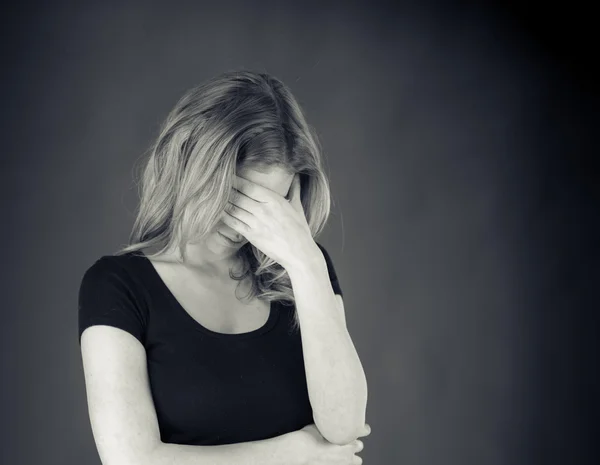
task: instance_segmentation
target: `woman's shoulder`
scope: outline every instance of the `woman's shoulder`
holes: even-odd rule
[[[79,338],[87,327],[100,324],[118,327],[131,333],[143,343],[143,336],[148,318],[148,309],[146,303],[143,284],[139,279],[139,271],[134,262],[136,258],[133,253],[104,255],[96,259],[84,272],[80,282],[78,299],[79,307]]]
[[[135,251],[109,254],[102,255],[88,265],[84,272],[84,276],[88,277],[100,277],[108,274],[113,275],[117,275],[124,278],[135,278],[139,273],[140,267],[140,263],[145,257],[142,252]]]

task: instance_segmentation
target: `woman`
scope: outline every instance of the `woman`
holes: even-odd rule
[[[371,432],[364,419],[368,391],[362,367],[346,328],[341,289],[329,254],[314,238],[323,229],[330,211],[330,192],[317,139],[288,88],[272,75],[247,71],[231,71],[211,79],[185,94],[169,115],[145,165],[141,183],[140,204],[129,244],[114,255],[103,255],[84,272],[79,293],[79,332],[91,426],[103,464],[152,464],[362,464],[358,453],[364,446],[358,438]]]

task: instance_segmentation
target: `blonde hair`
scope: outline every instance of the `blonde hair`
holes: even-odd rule
[[[239,70],[222,73],[187,91],[170,112],[144,163],[142,176],[138,186],[140,201],[128,245],[116,252],[117,255],[149,248],[158,248],[156,254],[145,254],[152,258],[176,247],[184,263],[186,244],[201,241],[219,220],[229,198],[236,170],[246,166],[256,170],[272,166],[283,168],[292,174],[300,173],[301,201],[313,239],[320,234],[328,219],[331,205],[329,182],[325,173],[321,147],[314,129],[308,124],[298,103],[287,86],[271,75],[247,70]],[[230,274],[230,278],[241,281],[250,274],[252,285],[247,298],[257,297],[268,302],[276,300],[291,306],[294,300],[290,279],[283,267],[248,242],[236,252],[243,268],[240,275]],[[298,329],[299,321],[295,312],[294,329]]]

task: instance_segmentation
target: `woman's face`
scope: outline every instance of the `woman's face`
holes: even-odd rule
[[[273,191],[284,197],[287,197],[293,180],[294,175],[279,167],[273,166],[263,168],[259,171],[249,168],[241,168],[236,172],[237,176],[244,178]],[[233,249],[238,249],[248,242],[246,238],[220,220],[215,227],[214,231],[211,235],[214,243],[220,243],[224,248]]]

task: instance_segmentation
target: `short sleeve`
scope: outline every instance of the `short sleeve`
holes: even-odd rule
[[[317,242],[318,247],[320,248],[325,258],[332,287],[335,294],[340,294],[343,298],[343,294],[339,282],[332,260],[330,256],[324,246],[323,246]]]
[[[78,316],[79,344],[81,344],[81,335],[86,328],[96,325],[108,325],[127,331],[144,345],[146,323],[147,319],[138,300],[135,295],[135,287],[126,270],[109,256],[105,256],[96,261],[93,265],[86,270],[81,281],[78,296]]]

